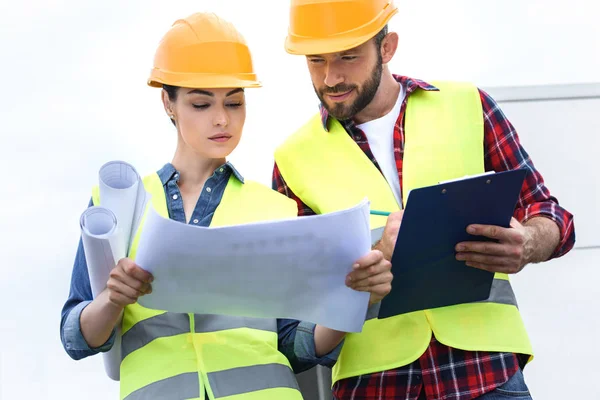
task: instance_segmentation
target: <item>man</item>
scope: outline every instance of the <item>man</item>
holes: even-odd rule
[[[525,399],[531,398],[521,372],[533,353],[506,274],[518,273],[529,263],[541,262],[564,255],[573,247],[575,238],[572,214],[560,207],[545,185],[542,177],[521,145],[515,130],[491,97],[471,84],[446,82],[432,83],[392,74],[387,66],[397,50],[398,34],[387,31],[387,23],[397,11],[392,0],[292,0],[286,50],[292,54],[305,55],[314,88],[321,103],[320,113],[287,139],[276,151],[272,184],[277,190],[296,200],[300,215],[330,212],[355,204],[367,195],[374,209],[393,212],[388,218],[371,216],[371,227],[385,226],[382,238],[375,246],[389,260],[392,254],[408,192],[412,189],[467,175],[524,168],[527,173],[510,228],[494,226],[468,226],[469,233],[495,239],[497,243],[483,242],[456,243],[456,257],[468,266],[497,273],[488,301],[415,312],[381,320],[370,317],[361,333],[347,336],[332,376],[334,397],[338,399],[496,399],[504,395]]]

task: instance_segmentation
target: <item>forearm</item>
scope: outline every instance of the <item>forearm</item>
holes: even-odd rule
[[[346,333],[330,329],[323,326],[317,325],[315,328],[314,332],[315,352],[317,357],[321,357],[333,351],[341,342],[344,338]]]
[[[552,255],[560,242],[560,231],[558,225],[550,219],[542,216],[534,217],[527,221],[524,225],[531,236],[529,248],[527,251],[528,255],[527,259],[529,263],[538,263],[548,260]]]
[[[83,310],[80,317],[81,332],[89,347],[94,348],[102,346],[109,338],[114,328],[120,319],[123,308],[110,302],[108,298],[108,291],[105,290],[93,301],[86,307]]]

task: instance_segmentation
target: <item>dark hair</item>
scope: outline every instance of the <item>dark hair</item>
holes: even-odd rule
[[[163,89],[167,92],[169,99],[169,100],[173,102],[177,100],[178,91],[179,87],[165,84],[163,84]],[[172,122],[175,127],[176,125],[175,120],[171,119],[171,123]]]
[[[388,33],[388,25],[386,24],[377,34],[374,38],[375,44],[379,53],[381,53],[381,46],[383,41],[385,37]]]
[[[167,92],[168,96],[171,101],[176,101],[179,87],[163,84],[163,89]]]

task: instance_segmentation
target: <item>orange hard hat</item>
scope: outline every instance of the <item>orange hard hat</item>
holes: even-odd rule
[[[290,20],[288,34],[285,44],[286,51],[291,54],[323,54],[344,51],[359,46],[374,37],[389,21],[398,11],[392,0],[291,0]]]
[[[184,19],[177,20],[163,37],[155,54],[154,65],[147,83],[153,87],[160,87],[164,84],[181,87],[194,88],[236,88],[257,87],[261,86],[254,71],[251,55],[245,40],[232,24],[211,13],[196,13]]]

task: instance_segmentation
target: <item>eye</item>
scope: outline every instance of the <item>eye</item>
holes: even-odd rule
[[[312,64],[319,64],[323,62],[324,61],[323,59],[313,58],[308,61]]]
[[[355,56],[348,55],[346,56],[342,56],[342,60],[347,61],[351,61],[356,59],[359,57]]]
[[[242,106],[243,104],[242,102],[239,102],[235,103],[228,104],[225,106],[232,108],[238,108]]]
[[[198,105],[196,104],[192,104],[192,106],[196,109],[207,109],[209,106],[209,104],[202,104]]]

